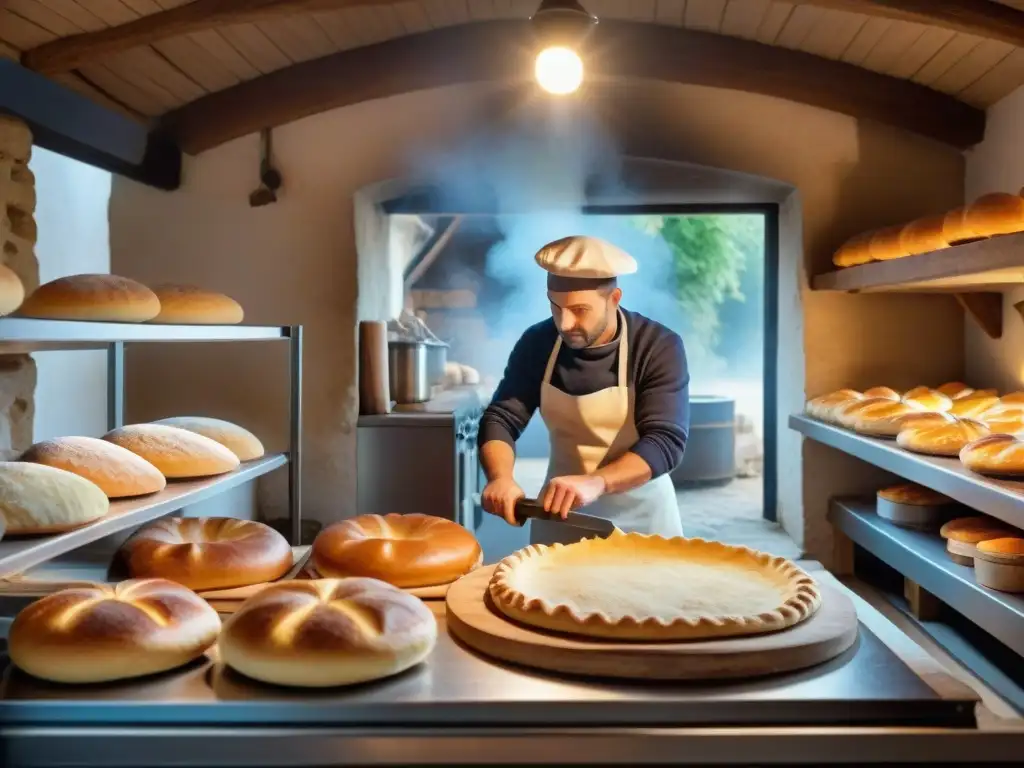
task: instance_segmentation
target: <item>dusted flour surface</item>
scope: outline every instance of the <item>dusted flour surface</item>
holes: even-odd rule
[[[497,568],[488,590],[497,608],[509,618],[543,628],[575,634],[622,639],[653,640],[679,640],[760,633],[782,629],[812,616],[822,600],[814,580],[790,561],[753,550],[697,539],[618,534],[604,540],[592,539],[569,545],[533,545],[505,559]]]

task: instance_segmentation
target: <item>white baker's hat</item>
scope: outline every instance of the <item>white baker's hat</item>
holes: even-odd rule
[[[634,258],[613,244],[597,238],[586,236],[570,236],[549,243],[540,249],[535,256],[535,262],[550,274],[562,278],[574,278],[588,280],[606,280],[637,272],[637,263]]]

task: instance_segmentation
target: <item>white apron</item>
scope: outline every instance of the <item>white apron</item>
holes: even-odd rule
[[[628,332],[624,315],[619,311],[620,342],[617,385],[587,395],[570,396],[549,383],[563,342],[559,335],[548,360],[541,386],[540,412],[550,437],[550,456],[545,485],[552,477],[589,474],[625,454],[640,439],[634,420],[634,392],[628,385]],[[674,487],[669,475],[665,474],[634,489],[616,494],[606,494],[580,511],[586,514],[607,519],[624,531],[673,537],[682,535],[682,526]],[[531,523],[531,544],[573,543],[588,535],[586,531],[565,524],[534,519]]]

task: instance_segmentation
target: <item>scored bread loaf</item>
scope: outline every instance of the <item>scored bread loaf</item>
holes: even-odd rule
[[[91,437],[69,436],[40,442],[33,445],[21,456],[21,460],[57,468],[73,473],[95,484],[110,498],[130,497],[158,492],[166,486],[166,479],[160,471],[146,460],[127,450],[110,442]]]
[[[901,224],[882,228],[874,232],[869,241],[868,250],[872,260],[883,261],[902,258],[911,254],[903,246],[901,237],[905,225]]]
[[[107,433],[103,438],[140,456],[152,464],[168,479],[198,478],[226,473],[238,468],[240,462],[237,456],[221,444],[205,436],[169,425],[159,424],[136,424],[118,428]]]
[[[1024,439],[1012,434],[992,434],[966,445],[960,452],[959,457],[965,468],[980,475],[1014,477],[1024,475]]]
[[[250,598],[225,622],[218,644],[223,663],[250,678],[272,684],[301,687],[328,687],[348,685],[389,677],[417,665],[429,656],[437,641],[437,622],[429,608],[419,599],[382,581],[366,578],[293,580],[269,586]]]
[[[228,518],[188,518],[175,517],[160,519],[136,531],[120,548],[119,557],[133,577],[168,579],[195,590],[211,590],[247,586],[278,579],[289,571],[293,564],[293,552],[286,539],[274,529],[260,522]]]
[[[866,397],[861,400],[855,400],[836,406],[832,414],[835,423],[847,429],[853,429],[860,415],[867,409],[875,409],[898,402],[888,398],[878,397]]]
[[[869,248],[873,232],[869,231],[856,235],[843,243],[833,256],[833,264],[841,268],[850,267],[868,263],[873,260]]]
[[[160,310],[160,302],[152,290],[134,280],[116,275],[100,274],[82,274],[59,278],[42,285],[23,302],[18,312],[20,316],[51,319],[127,322],[145,322],[156,316]]]
[[[966,208],[965,217],[966,228],[978,237],[987,237],[1018,232],[1024,230],[1024,199],[1018,195],[1003,193],[990,193],[980,197]]]
[[[808,401],[805,406],[805,412],[811,417],[826,421],[831,421],[833,412],[837,406],[839,406],[864,399],[864,395],[852,389],[840,389],[840,390],[816,397]]]
[[[966,418],[981,418],[985,414],[998,405],[998,398],[994,396],[969,396],[954,401],[948,412],[954,416]]]
[[[458,523],[435,516],[414,514],[362,515],[330,525],[318,534],[312,546],[311,561],[318,574],[324,577],[343,577],[352,576],[376,578],[402,588],[424,587],[451,583],[477,566],[481,556],[481,548],[474,535]]]
[[[37,600],[19,612],[9,630],[8,647],[11,659],[17,667],[35,677],[59,683],[88,684],[139,677],[177,668],[199,657],[215,643],[221,627],[220,617],[210,605],[185,587],[162,579],[126,580],[116,585],[99,584],[65,589]]]
[[[61,469],[28,462],[8,461],[0,463],[0,511],[6,522],[6,535],[55,533],[70,530],[92,522],[106,515],[109,510],[109,501],[106,495],[98,486],[75,474]]]
[[[932,411],[947,411],[953,406],[953,400],[945,394],[923,386],[914,388],[903,394],[902,401],[916,406],[923,410]]]
[[[962,399],[970,396],[976,391],[963,382],[956,381],[952,381],[935,388],[935,390],[949,397],[954,400]]]
[[[152,288],[160,303],[160,312],[151,322],[167,324],[240,324],[244,317],[244,311],[237,301],[221,293],[190,285],[170,284],[162,284]]]
[[[0,264],[0,316],[9,314],[17,309],[23,302],[25,293],[23,284],[15,272],[5,265]]]
[[[922,424],[907,424],[898,432],[897,443],[900,447],[911,452],[928,455],[956,457],[966,445],[991,433],[986,425],[975,420],[952,417],[951,421],[944,423]]]
[[[954,245],[979,239],[968,227],[966,223],[966,207],[958,207],[946,213],[944,217],[943,226],[943,237],[950,245]]]
[[[915,220],[904,226],[901,235],[901,248],[910,255],[918,255],[948,248],[949,244],[944,235],[944,215],[934,215]]]
[[[263,457],[264,447],[257,437],[247,430],[231,422],[208,417],[188,416],[164,418],[152,423],[172,426],[210,438],[233,452],[240,461],[248,461]]]
[[[908,418],[926,415],[920,407],[910,403],[895,401],[890,401],[875,407],[865,409],[859,413],[853,424],[853,428],[857,433],[874,437],[892,438],[896,436]]]
[[[891,388],[883,386],[876,386],[868,389],[863,393],[865,398],[881,398],[893,400],[901,400],[902,394]]]

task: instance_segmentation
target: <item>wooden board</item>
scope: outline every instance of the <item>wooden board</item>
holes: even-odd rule
[[[555,672],[603,677],[676,680],[751,677],[798,670],[819,664],[834,658],[853,646],[857,638],[858,626],[856,610],[851,600],[841,592],[820,583],[823,599],[821,608],[810,619],[786,630],[762,635],[681,643],[622,643],[574,638],[545,632],[515,623],[501,615],[484,596],[494,567],[483,567],[465,576],[450,587],[446,599],[448,628],[455,637],[481,653],[505,661]]]

